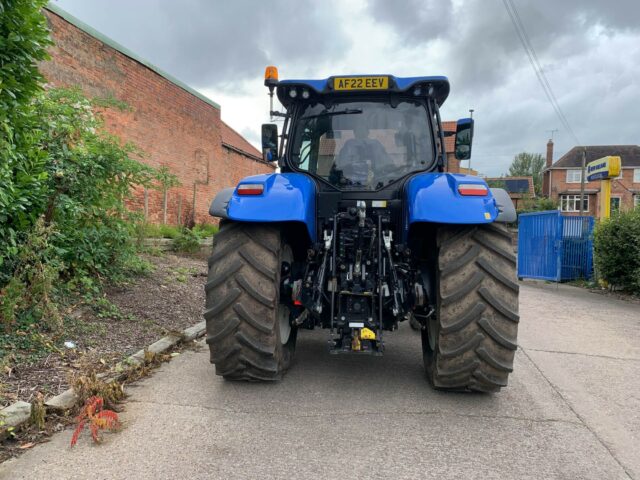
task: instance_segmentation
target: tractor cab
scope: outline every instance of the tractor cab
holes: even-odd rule
[[[272,97],[275,91],[287,113],[270,111],[272,115],[284,116],[285,122],[280,144],[280,164],[282,171],[301,172],[311,175],[329,190],[374,192],[382,190],[416,172],[445,171],[444,137],[454,132],[442,132],[439,109],[450,91],[447,77],[421,77],[401,78],[390,75],[336,76],[321,80],[287,80],[278,82],[276,67],[268,67],[265,80]],[[460,159],[469,159],[471,153],[472,119],[463,119],[458,124],[456,135],[456,156]],[[277,124],[267,124],[262,127],[264,159],[273,159],[278,156],[277,141]]]

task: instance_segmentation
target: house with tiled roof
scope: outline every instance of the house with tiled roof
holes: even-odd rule
[[[543,194],[553,200],[558,202],[561,211],[568,215],[575,215],[580,213],[580,199],[582,172],[582,156],[585,155],[585,164],[606,156],[620,156],[622,165],[621,175],[612,181],[611,210],[628,210],[640,207],[640,145],[613,145],[579,146],[574,147],[553,163],[553,143],[550,139],[547,145],[546,167],[543,174]],[[585,215],[599,215],[600,193],[600,181],[593,182],[585,182],[584,186],[583,211]]]
[[[531,176],[508,176],[506,177],[488,177],[484,179],[490,187],[496,187],[505,189],[514,203],[516,209],[520,209],[523,203],[526,199],[536,198],[533,177]]]

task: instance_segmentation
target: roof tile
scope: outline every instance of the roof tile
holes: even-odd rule
[[[262,156],[259,150],[250,143],[236,131],[223,121],[222,122],[222,145],[238,151],[248,156],[258,160],[262,160]]]
[[[574,147],[554,163],[551,168],[564,168],[581,167],[583,149],[586,149],[586,164],[592,161],[607,156],[621,156],[622,167],[640,167],[640,146],[636,145],[600,145],[598,146],[578,146]]]

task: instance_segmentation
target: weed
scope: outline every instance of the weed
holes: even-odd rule
[[[162,257],[164,254],[163,250],[158,247],[152,246],[153,247],[148,247],[143,251],[147,254],[154,257]]]
[[[193,253],[197,252],[200,248],[200,238],[197,233],[192,230],[187,229],[183,229],[180,235],[173,240],[172,245],[172,250],[176,252],[187,253]]]
[[[19,249],[17,265],[12,276],[4,288],[0,290],[0,317],[4,323],[5,331],[9,327],[15,325],[18,320],[26,320],[35,323],[43,322],[46,329],[57,330],[61,325],[62,319],[54,298],[57,292],[55,288],[62,265],[54,259],[53,248],[50,241],[55,232],[51,225],[45,225],[44,220],[40,218]]]
[[[76,374],[71,376],[70,383],[74,391],[80,402],[86,402],[89,398],[97,396],[101,398],[110,408],[115,408],[118,402],[124,398],[124,391],[123,384],[116,381],[107,382],[100,378],[95,370],[82,374]]]
[[[114,431],[118,429],[120,425],[118,414],[111,410],[104,409],[104,399],[98,396],[94,396],[87,399],[80,413],[77,418],[77,425],[71,440],[71,448],[76,444],[83,429],[88,424],[92,437],[93,441],[98,444],[101,440],[99,434],[101,430],[105,430]]]
[[[193,229],[197,235],[203,238],[214,236],[218,232],[219,228],[217,225],[209,224],[198,224]]]
[[[183,267],[179,267],[175,269],[174,268],[173,272],[175,275],[175,280],[181,283],[186,283],[189,276],[192,276],[194,273],[194,271],[197,272],[197,269]]]
[[[171,359],[170,355],[164,354],[158,354],[145,350],[143,361],[138,364],[134,364],[133,367],[126,371],[122,380],[124,382],[132,382],[149,375],[152,369],[158,366],[162,363]]]
[[[120,320],[131,319],[131,315],[125,315],[119,308],[119,307],[110,301],[105,297],[96,298],[93,305],[94,310],[98,318]]]
[[[46,408],[44,404],[44,396],[39,391],[32,403],[30,418],[30,423],[40,430],[45,429]]]
[[[142,238],[165,238],[174,239],[180,235],[181,228],[177,226],[167,225],[158,225],[146,223],[138,224],[138,236]]]

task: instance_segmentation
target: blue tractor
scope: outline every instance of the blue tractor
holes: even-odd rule
[[[327,328],[329,354],[382,355],[385,336],[405,320],[421,332],[424,363],[428,379],[437,389],[494,392],[505,386],[513,365],[519,317],[515,259],[510,234],[504,223],[515,221],[515,208],[504,190],[490,189],[482,178],[447,172],[445,138],[455,134],[455,157],[470,159],[474,120],[459,119],[456,132],[443,132],[439,109],[450,92],[447,77],[435,76],[403,78],[390,75],[336,76],[321,80],[278,80],[276,67],[268,67],[264,80],[271,97],[271,115],[283,118],[281,135],[275,123],[261,126],[264,159],[278,163],[276,173],[245,177],[236,187],[222,190],[212,202],[210,214],[221,219],[209,263],[205,314],[210,358],[218,374],[230,380],[269,381],[280,379],[290,365],[299,330]],[[284,107],[284,112],[273,112],[273,91]]]

